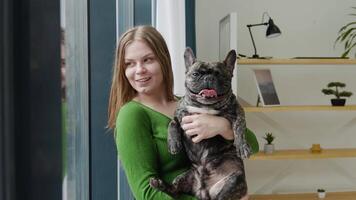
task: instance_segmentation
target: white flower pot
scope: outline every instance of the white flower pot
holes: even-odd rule
[[[322,199],[326,197],[326,192],[318,192],[318,198]]]
[[[264,151],[266,154],[270,154],[274,152],[274,144],[265,144],[264,147]]]

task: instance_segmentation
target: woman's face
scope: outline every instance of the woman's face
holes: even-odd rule
[[[125,61],[125,74],[131,86],[137,91],[138,95],[158,95],[164,93],[163,76],[162,71],[159,63],[155,55],[149,46],[144,42],[140,40],[135,40],[128,45],[125,50],[124,63]]]

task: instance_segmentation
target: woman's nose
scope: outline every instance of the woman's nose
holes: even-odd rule
[[[136,69],[136,73],[138,74],[145,73],[147,70],[143,64],[142,63],[138,63]]]

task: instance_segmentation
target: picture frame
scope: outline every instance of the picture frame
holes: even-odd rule
[[[273,82],[273,80],[271,72],[269,69],[254,69],[253,72],[254,70],[255,79],[258,91],[259,99],[262,104],[262,106],[279,106],[280,104],[279,98]]]

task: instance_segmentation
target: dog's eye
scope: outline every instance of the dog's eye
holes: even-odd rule
[[[200,75],[198,72],[194,72],[193,74],[192,72],[192,76],[196,77]]]

